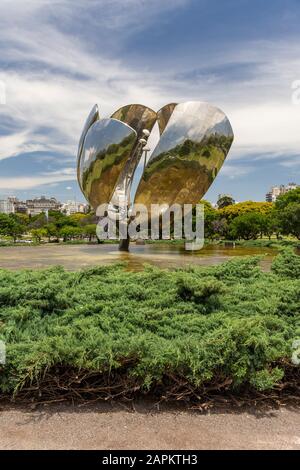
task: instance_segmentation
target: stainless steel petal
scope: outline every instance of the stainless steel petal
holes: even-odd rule
[[[147,137],[143,131],[147,130],[150,134],[158,116],[155,111],[145,106],[138,104],[132,104],[123,107],[116,111],[111,117],[119,120],[131,126],[137,133],[137,141],[119,177],[115,192],[114,192],[111,203],[117,207],[121,201],[123,205],[125,201],[128,206],[130,205],[130,195],[134,174],[143,152],[143,148],[146,142],[145,137]]]
[[[138,137],[142,137],[142,130],[147,129],[150,133],[155,123],[157,118],[157,113],[150,108],[143,105],[137,104],[130,104],[122,107],[112,114],[111,118],[117,119],[127,124],[133,128],[137,133]]]
[[[126,124],[115,119],[108,118],[95,122],[89,129],[84,140],[79,168],[79,180],[84,194],[92,207],[96,208],[101,204],[110,202],[120,175],[135,145],[137,136],[136,131]]]
[[[177,105],[177,103],[170,103],[161,108],[157,113],[157,120],[159,128],[160,134],[161,135],[165,129],[174,110]]]
[[[152,155],[147,165],[136,192],[135,203],[145,204],[150,211],[151,204],[196,204],[204,195],[214,180],[226,157],[233,141],[233,132],[229,120],[221,110],[209,104],[202,102],[188,102],[177,105],[174,109],[159,142]]]
[[[81,187],[80,175],[79,174],[80,160],[81,158],[83,145],[85,137],[89,129],[92,125],[95,122],[100,119],[99,113],[99,109],[97,104],[95,104],[89,114],[84,125],[79,141],[78,147],[77,160],[77,176],[80,187]]]

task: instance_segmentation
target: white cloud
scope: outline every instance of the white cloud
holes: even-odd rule
[[[238,158],[242,159],[249,154],[281,154],[282,158],[286,155],[298,153],[300,148],[300,135],[299,131],[300,113],[300,106],[292,104],[292,84],[296,79],[300,79],[299,38],[289,37],[284,40],[240,42],[236,44],[226,44],[218,51],[201,48],[201,56],[197,55],[197,50],[192,48],[179,49],[178,54],[183,60],[169,63],[171,56],[166,57],[165,69],[169,67],[178,78],[169,85],[183,99],[198,99],[210,102],[220,107],[228,116],[232,124],[235,136],[235,142],[230,154],[232,159]],[[202,63],[199,67],[199,74],[194,74],[190,64],[197,64]],[[235,76],[231,77],[230,73],[226,77],[226,66],[235,71]],[[246,74],[242,69],[246,66]],[[184,68],[185,74],[180,73]],[[237,77],[240,69],[241,76]]]
[[[265,154],[266,158],[271,156],[284,158],[284,155],[298,154],[300,150],[300,135],[299,131],[300,115],[300,107],[294,106],[290,103],[274,102],[269,102],[264,104],[258,104],[248,105],[228,112],[234,131],[236,139],[232,159],[236,158],[241,159],[247,155],[256,153]]]
[[[22,177],[0,178],[0,186],[1,190],[7,191],[18,190],[31,189],[42,185],[68,181],[74,180],[74,175],[58,175],[56,174],[52,175],[50,174],[46,176]]]
[[[25,149],[29,147],[27,143],[28,139],[28,131],[24,131],[22,132],[16,132],[15,134],[6,136],[0,136],[0,159],[8,158],[6,156],[14,156],[22,152],[26,151]]]
[[[235,179],[248,174],[254,171],[254,167],[245,165],[241,166],[235,166],[226,162],[222,168],[222,175],[231,179]]]
[[[291,102],[291,84],[296,79],[300,79],[300,63],[298,37],[288,41],[240,43],[213,53],[201,49],[203,57],[197,58],[197,49],[189,51],[179,47],[176,56],[167,56],[163,67],[152,58],[150,68],[127,65],[109,51],[99,48],[95,49],[95,43],[75,31],[74,25],[81,21],[80,27],[88,20],[88,27],[97,30],[106,29],[108,34],[116,34],[117,42],[134,31],[148,26],[156,17],[188,3],[188,0],[151,0],[91,0],[87,2],[79,0],[2,0],[0,23],[0,60],[14,64],[13,68],[7,67],[0,72],[0,79],[6,83],[6,106],[0,105],[1,113],[13,117],[22,127],[10,136],[0,136],[0,159],[12,157],[23,152],[36,151],[58,152],[75,161],[77,143],[84,120],[93,104],[99,102],[101,116],[108,115],[117,108],[131,102],[140,102],[156,109],[168,102],[194,100],[208,101],[221,107],[229,117],[235,134],[235,142],[230,155],[230,167],[225,165],[222,174],[239,175],[241,171],[251,171],[251,167],[236,168],[233,161],[254,154],[259,154],[264,158],[278,158],[284,166],[293,166],[298,160],[300,145],[299,123],[300,119],[300,106],[293,106]],[[46,181],[50,182],[74,179],[73,175],[52,174],[31,178],[0,178],[0,188],[13,187],[31,188]],[[251,64],[251,75],[237,80],[225,80],[215,70],[231,64],[237,66]],[[204,73],[191,81],[177,74],[183,70],[190,71],[195,64],[200,64]],[[73,28],[59,28],[57,22],[58,15],[62,17],[66,26],[73,24]],[[95,8],[102,14],[90,14]],[[290,156],[284,161],[285,154]]]
[[[160,98],[155,85],[154,73],[146,76],[140,71],[127,68],[119,60],[106,58],[101,52],[91,52],[80,37],[60,32],[49,20],[42,7],[53,8],[53,2],[48,1],[10,2],[5,0],[2,6],[3,14],[0,20],[0,48],[1,60],[15,63],[13,71],[7,68],[1,71],[0,78],[6,85],[7,105],[1,107],[0,111],[7,114],[23,125],[26,121],[26,130],[0,139],[0,158],[7,158],[22,152],[42,150],[58,151],[70,155],[76,155],[76,147],[83,123],[90,109],[95,102],[99,102],[101,115],[108,115],[117,108],[129,102],[139,100],[145,103],[158,104]],[[105,13],[119,16],[124,13],[122,28],[126,28],[127,14],[123,7],[134,9],[134,16],[138,22],[138,15],[144,13],[145,2],[134,0],[122,2],[110,1],[89,2],[100,6]],[[72,18],[75,2],[59,1],[54,2],[61,12],[65,9]],[[150,8],[153,16],[160,7],[167,9],[168,2],[153,1]],[[50,134],[38,132],[39,127],[54,129]],[[18,17],[11,16],[13,8],[18,8]],[[173,3],[173,8],[186,2],[180,0]],[[77,6],[86,7],[85,2],[76,1]],[[79,74],[83,74],[87,77],[84,81]]]
[[[300,155],[298,154],[299,155],[295,155],[294,158],[290,158],[283,160],[280,164],[285,167],[292,168],[298,171],[299,174],[300,170]]]

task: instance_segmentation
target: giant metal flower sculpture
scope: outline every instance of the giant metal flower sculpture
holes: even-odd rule
[[[117,208],[121,200],[129,206],[133,203],[142,203],[149,209],[152,204],[196,204],[204,195],[216,177],[228,153],[233,141],[233,132],[229,120],[221,110],[207,103],[201,102],[186,102],[180,104],[172,103],[161,108],[157,113],[146,106],[135,104],[122,107],[109,118],[100,119],[98,105],[94,106],[86,122],[80,139],[78,151],[78,180],[81,190],[92,207],[96,209],[101,204],[110,204]],[[158,123],[160,138],[148,161],[146,160],[147,150],[147,140],[156,122]],[[144,153],[145,163],[134,197],[134,201],[130,201],[133,178],[137,167]]]

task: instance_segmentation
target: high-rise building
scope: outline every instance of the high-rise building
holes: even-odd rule
[[[270,190],[266,195],[266,201],[269,202],[275,202],[279,196],[286,193],[299,187],[300,186],[295,183],[288,183],[287,185],[273,186]]]

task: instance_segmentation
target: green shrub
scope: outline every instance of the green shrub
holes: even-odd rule
[[[146,390],[158,385],[163,388],[165,378],[183,378],[193,386],[198,387],[205,383],[215,383],[219,377],[229,381],[233,390],[246,385],[262,390],[271,388],[284,377],[285,371],[281,364],[290,362],[292,342],[300,337],[299,296],[300,285],[295,273],[299,267],[299,259],[293,252],[284,252],[274,261],[271,273],[261,273],[257,258],[246,258],[211,267],[191,267],[169,271],[147,266],[143,272],[127,272],[122,265],[96,267],[77,272],[68,272],[60,267],[37,271],[29,270],[12,271],[0,270],[0,338],[7,344],[7,364],[0,369],[0,390],[4,393],[14,394],[31,381],[41,380],[47,372],[60,367],[69,367],[76,371],[85,370],[104,375],[123,371],[129,380],[133,380]]]
[[[275,259],[272,264],[272,272],[282,277],[293,279],[300,279],[300,256],[298,256],[292,248],[285,248]]]
[[[224,291],[224,287],[222,283],[213,278],[211,279],[202,280],[196,277],[189,273],[184,273],[176,279],[177,293],[179,298],[185,301],[189,301],[194,302],[208,307],[208,310],[218,305],[218,294],[220,294]]]

